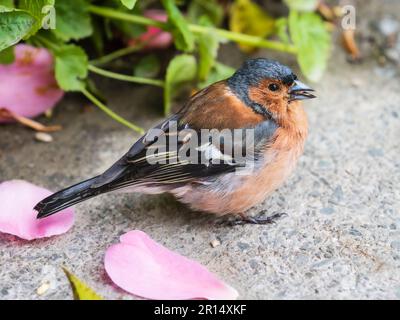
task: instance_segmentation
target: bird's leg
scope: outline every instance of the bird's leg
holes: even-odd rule
[[[242,213],[239,214],[239,218],[232,220],[227,220],[226,219],[224,223],[221,224],[226,224],[230,226],[235,226],[247,224],[272,224],[277,222],[275,221],[283,217],[288,215],[284,212],[280,213],[276,213],[271,216],[267,217],[261,217],[265,212],[266,211],[262,211],[260,216],[254,217],[249,217]]]

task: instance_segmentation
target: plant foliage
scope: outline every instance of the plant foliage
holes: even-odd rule
[[[326,67],[330,52],[331,40],[325,22],[316,11],[318,0],[283,0],[289,9],[289,15],[275,18],[262,6],[253,0],[235,0],[227,7],[225,1],[211,0],[196,0],[186,1],[164,0],[158,2],[146,0],[141,1],[131,0],[0,0],[0,63],[13,63],[13,46],[21,41],[48,48],[55,55],[55,73],[59,86],[66,91],[80,91],[88,95],[89,88],[87,78],[90,71],[121,80],[155,85],[164,87],[164,109],[166,113],[170,112],[173,99],[177,96],[182,86],[188,84],[200,89],[215,81],[229,77],[234,70],[218,61],[218,51],[221,43],[234,40],[245,53],[261,47],[296,55],[301,70],[308,79],[316,81],[321,78]],[[156,52],[144,51],[144,54],[131,69],[132,75],[119,75],[93,66],[90,59],[99,62],[109,62],[116,58],[139,51],[146,44],[140,44],[140,40],[152,27],[172,33],[176,53],[168,63],[161,63],[160,51]],[[155,7],[164,11],[168,18],[162,22],[145,17],[142,13]],[[136,43],[136,48],[120,48],[114,52],[109,51],[108,44],[117,40],[121,43]],[[45,27],[44,21],[54,20],[55,29]],[[153,78],[165,74],[165,80]],[[98,99],[91,99],[95,104]]]

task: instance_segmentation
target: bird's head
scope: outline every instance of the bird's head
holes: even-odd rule
[[[248,60],[238,69],[232,77],[228,79],[228,84],[231,89],[246,105],[250,107],[257,113],[272,117],[279,117],[283,113],[290,109],[290,107],[296,105],[295,101],[300,100],[315,98],[312,93],[314,90],[298,80],[296,76],[289,67],[283,65],[276,61],[260,58]]]

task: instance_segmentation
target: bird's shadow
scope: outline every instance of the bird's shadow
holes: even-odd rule
[[[150,195],[140,194],[128,194],[122,196],[115,208],[120,214],[132,221],[139,222],[146,224],[162,224],[166,226],[174,226],[176,227],[192,225],[202,228],[215,224],[218,220],[215,215],[203,212],[195,211],[184,204],[180,203],[175,197],[169,194]]]

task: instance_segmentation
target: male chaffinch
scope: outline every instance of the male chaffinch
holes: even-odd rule
[[[292,171],[299,157],[302,153],[308,129],[307,118],[299,100],[313,98],[312,89],[299,81],[291,69],[275,61],[259,58],[246,61],[229,79],[217,82],[198,92],[184,105],[182,109],[151,130],[137,141],[126,154],[102,174],[60,191],[46,198],[35,206],[39,218],[47,217],[63,209],[103,193],[119,190],[152,194],[169,192],[194,209],[219,215],[234,214],[241,216],[241,222],[258,223],[270,223],[272,218],[254,218],[246,216],[246,211],[264,200],[266,196],[281,185]],[[206,141],[197,142],[199,134],[205,129],[217,129],[217,143],[208,136]],[[240,131],[240,138],[228,144],[225,136],[220,134],[225,130]],[[194,161],[189,161],[186,156],[188,147],[191,143],[196,145],[189,153],[195,154]],[[248,167],[249,162],[251,170],[240,174],[240,168]],[[231,154],[234,148],[239,149],[241,155]],[[163,134],[168,140],[162,139]]]

